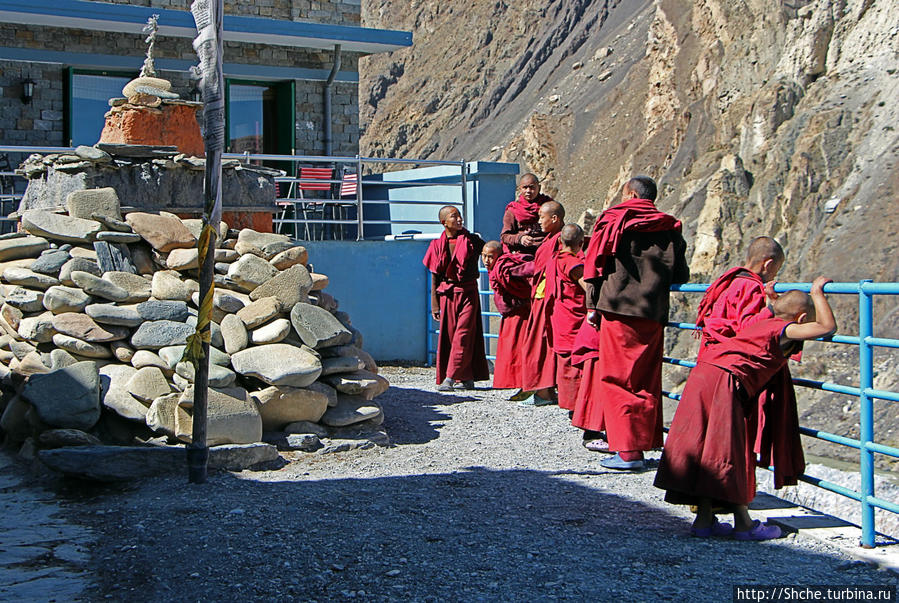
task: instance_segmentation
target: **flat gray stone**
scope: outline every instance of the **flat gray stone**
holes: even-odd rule
[[[233,354],[246,348],[248,344],[248,333],[244,323],[239,317],[233,314],[228,314],[223,319],[221,323],[221,331],[224,343],[225,351],[229,354]]]
[[[144,320],[137,311],[136,307],[132,305],[122,306],[107,303],[105,304],[89,304],[84,309],[85,313],[97,322],[105,324],[132,327],[140,325]]]
[[[96,221],[58,214],[38,209],[24,211],[21,220],[22,227],[31,234],[53,240],[77,243],[91,242],[95,234],[100,231],[101,225]]]
[[[369,400],[385,392],[389,387],[389,383],[385,378],[370,372],[361,370],[351,373],[328,375],[321,380],[335,388],[338,392],[351,395],[359,395]]]
[[[340,394],[338,398],[338,405],[327,409],[320,422],[331,427],[342,427],[374,419],[381,416],[382,412],[379,405],[375,402],[366,399],[360,396],[353,396]]]
[[[346,344],[352,340],[352,333],[345,327],[330,313],[316,306],[306,303],[297,303],[291,311],[291,323],[304,344],[312,348],[322,348]]]
[[[261,284],[250,293],[250,299],[254,301],[265,297],[274,296],[279,300],[282,312],[288,312],[297,303],[306,301],[312,286],[311,276],[305,266],[297,264],[279,273],[272,278]]]
[[[165,376],[160,368],[153,366],[149,366],[137,370],[128,381],[126,388],[134,397],[148,405],[160,396],[171,393],[171,388]]]
[[[128,297],[122,303],[134,303],[143,302],[149,299],[151,295],[151,281],[144,277],[130,272],[112,271],[103,273],[102,278],[123,289],[128,292]]]
[[[51,369],[55,370],[56,369],[70,366],[80,361],[64,350],[56,348],[50,352],[51,364]]]
[[[177,423],[190,424],[190,418],[187,413],[180,405],[181,393],[177,392],[161,396],[153,401],[146,414],[145,422],[149,428],[155,432],[161,432],[171,439],[182,439],[182,441],[189,441],[189,434],[185,434],[186,438],[179,438],[177,431]],[[177,414],[184,414],[180,421],[175,420]]]
[[[255,329],[249,333],[250,342],[256,345],[260,345],[276,343],[283,341],[291,331],[291,324],[289,320],[281,318],[271,321]]]
[[[262,421],[257,407],[244,388],[219,388],[209,387],[207,395],[207,443],[211,446],[223,444],[242,444],[260,442],[262,438]],[[192,405],[194,394],[192,385],[182,394],[181,405]],[[191,431],[179,422],[180,414],[176,418],[177,429],[179,433]]]
[[[35,259],[29,267],[32,271],[50,276],[57,277],[63,265],[70,259],[70,255],[67,250],[55,249],[44,251],[37,259]]]
[[[111,231],[98,231],[95,236],[95,240],[113,243],[129,244],[141,241],[140,235],[131,232]]]
[[[242,294],[229,291],[216,289],[213,298],[213,307],[227,313],[236,313],[249,303],[249,298]],[[190,298],[195,306],[199,307],[200,303],[200,299],[199,292],[194,292]]]
[[[97,343],[92,343],[67,335],[59,333],[53,335],[52,341],[54,345],[71,353],[88,358],[102,359],[111,357],[111,352],[108,346]]]
[[[151,288],[152,297],[159,300],[175,300],[186,301],[190,299],[192,291],[191,287],[186,283],[182,281],[176,272],[164,271],[154,272],[152,279]]]
[[[150,321],[142,323],[132,336],[130,342],[133,348],[156,350],[163,347],[175,345],[182,345],[186,343],[187,337],[195,332],[195,328],[183,322],[161,320],[159,321]]]
[[[338,400],[338,393],[336,389],[329,385],[321,381],[316,381],[308,386],[306,388],[321,393],[327,397],[329,407],[333,407],[337,406]]]
[[[68,286],[74,286],[75,284],[71,277],[72,272],[76,271],[87,272],[98,277],[102,276],[102,273],[97,262],[89,258],[81,257],[72,257],[61,267],[58,278],[62,284]]]
[[[35,272],[29,269],[17,267],[8,267],[3,271],[2,276],[5,281],[10,284],[35,289],[45,290],[52,286],[60,284],[58,279],[47,275]]]
[[[106,216],[95,213],[88,217],[101,223],[107,230],[102,232],[107,232],[111,231],[116,232],[133,233],[132,229],[126,222],[107,216]],[[100,233],[98,233],[99,238]]]
[[[18,333],[24,340],[37,344],[50,342],[57,331],[53,324],[53,314],[50,312],[45,312],[35,316],[24,317],[19,323]]]
[[[123,302],[130,297],[128,291],[109,281],[84,271],[72,271],[71,278],[75,285],[90,295],[116,302]]]
[[[226,388],[231,387],[236,383],[237,374],[228,367],[210,363],[208,371],[208,383],[209,387]],[[175,369],[176,373],[188,382],[193,384],[195,377],[195,372],[193,364],[188,362],[177,362]]]
[[[141,318],[152,321],[159,320],[166,320],[179,322],[183,322],[189,317],[188,307],[185,301],[165,300],[152,300],[137,304],[136,309]]]
[[[59,448],[69,446],[79,446],[102,445],[100,439],[93,435],[77,429],[52,429],[41,432],[38,438],[38,442],[42,448],[51,449]]]
[[[194,247],[198,241],[177,217],[166,215],[158,215],[141,212],[131,212],[125,217],[125,221],[131,226],[132,230],[139,235],[156,250],[162,252],[168,252],[172,249]]]
[[[253,329],[270,321],[281,313],[281,305],[278,299],[274,297],[265,297],[256,300],[239,310],[235,315],[242,320],[247,329]]]
[[[110,343],[110,349],[114,358],[120,362],[126,363],[130,363],[133,359],[135,352],[135,350],[125,343],[121,341],[115,341]]]
[[[175,249],[170,252],[166,260],[166,265],[168,269],[177,271],[184,270],[198,269],[198,249],[194,247],[195,248]]]
[[[59,333],[92,343],[103,343],[125,339],[130,335],[130,330],[126,327],[108,325],[102,326],[96,322],[89,316],[82,313],[68,312],[54,315],[52,319],[53,328]]]
[[[232,249],[228,249],[216,248],[214,254],[214,258],[215,262],[231,263],[239,259],[240,255],[237,251]]]
[[[46,290],[42,301],[43,307],[53,313],[58,314],[68,312],[82,312],[92,300],[92,297],[79,288],[57,285]]]
[[[253,254],[268,259],[273,257],[279,253],[296,245],[286,235],[260,232],[247,228],[240,230],[237,241],[235,245],[235,250],[242,254]]]
[[[70,447],[39,451],[38,459],[51,469],[67,475],[103,482],[129,481],[148,477],[184,473],[186,464],[186,450],[180,446],[163,447],[147,446],[143,447],[127,446],[95,446],[91,447]],[[208,468],[232,471],[240,471],[261,463],[270,462],[279,458],[276,447],[268,444],[254,443],[245,445],[212,446],[209,450]]]
[[[303,246],[294,246],[279,253],[268,261],[275,267],[280,270],[285,270],[297,264],[307,264],[308,260],[308,252]]]
[[[46,238],[33,236],[26,236],[0,240],[0,261],[4,262],[17,259],[38,257],[44,250],[49,249],[49,242]]]
[[[16,287],[6,294],[5,301],[9,305],[19,309],[24,313],[40,312],[44,309],[42,304],[44,293],[20,287]]]
[[[23,317],[23,312],[19,309],[4,302],[0,308],[0,315],[13,330],[18,330],[19,324]]]
[[[66,207],[70,216],[87,219],[92,219],[95,214],[119,220],[122,218],[119,198],[114,188],[109,187],[93,189],[73,191],[66,196]],[[101,150],[90,147],[97,153],[101,153],[107,157],[107,161],[111,160],[108,154]]]
[[[343,373],[351,373],[366,367],[364,363],[358,356],[349,356],[345,357],[322,358],[322,376],[333,375]]]
[[[156,367],[164,371],[169,371],[170,368],[166,362],[157,354],[149,350],[137,350],[131,355],[130,362],[134,368],[139,369],[146,367]]]
[[[278,270],[262,258],[251,254],[246,254],[231,265],[226,276],[245,289],[252,290],[273,278],[278,274]]]
[[[259,407],[264,431],[280,431],[288,424],[302,421],[317,422],[328,408],[328,398],[324,394],[310,389],[273,386],[251,394]]]
[[[321,363],[317,357],[304,350],[290,345],[278,343],[251,347],[231,355],[231,363],[235,371],[242,375],[257,378],[271,385],[297,387],[306,387],[317,379],[321,371]]]
[[[94,426],[100,417],[100,382],[96,363],[88,360],[44,374],[32,375],[24,387],[22,395],[33,405],[38,416],[45,424],[55,427],[87,430]]]

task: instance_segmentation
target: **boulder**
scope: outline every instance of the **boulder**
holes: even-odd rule
[[[388,381],[382,377],[364,370],[360,370],[353,373],[339,374],[334,374],[323,378],[324,381],[333,387],[339,392],[352,395],[359,395],[369,400],[385,392],[389,387]]]
[[[291,323],[304,344],[312,348],[321,348],[349,343],[352,339],[352,333],[345,327],[330,313],[316,306],[300,302],[293,306],[291,313]]]
[[[237,316],[233,314],[229,314],[224,317],[221,323],[221,331],[224,342],[225,351],[229,354],[233,354],[246,348],[248,344],[248,335],[246,327],[243,321]]]
[[[364,363],[358,356],[346,356],[344,357],[331,357],[322,359],[322,376],[333,375],[343,373],[352,373],[358,370],[366,368]]]
[[[259,232],[251,229],[245,228],[239,232],[237,241],[235,245],[235,250],[242,254],[253,254],[268,259],[287,249],[291,248],[295,245],[287,235],[272,233]]]
[[[311,291],[320,291],[326,288],[329,283],[329,279],[326,275],[314,273],[311,273],[310,276],[312,283]]]
[[[66,198],[66,206],[69,215],[80,218],[91,219],[96,215],[121,220],[122,217],[119,198],[114,188],[108,187],[95,189],[79,190],[69,193]],[[104,151],[95,148],[98,152],[108,156]]]
[[[52,286],[60,284],[57,278],[36,272],[26,268],[16,267],[7,267],[2,274],[2,278],[9,284],[36,289],[45,290]]]
[[[286,344],[278,343],[251,347],[231,355],[231,362],[235,371],[242,375],[257,378],[271,385],[297,387],[307,387],[319,377],[321,370],[320,360],[314,355],[302,349]]]
[[[108,347],[101,344],[87,342],[80,339],[59,333],[53,335],[52,341],[54,345],[71,353],[88,358],[104,359],[111,357],[111,353]]]
[[[153,273],[151,288],[152,297],[158,300],[173,300],[186,301],[190,299],[192,291],[191,287],[180,279],[178,272],[162,271]]]
[[[126,215],[125,220],[137,234],[159,252],[168,252],[177,248],[188,248],[196,245],[197,240],[177,217],[166,215],[158,215],[141,212],[132,212]]]
[[[274,296],[280,301],[281,312],[288,312],[297,303],[307,300],[312,286],[312,281],[308,271],[305,266],[298,264],[288,269],[283,271],[255,288],[250,294],[250,299],[254,301],[266,297]]]
[[[174,345],[181,345],[186,343],[187,337],[195,332],[195,328],[187,323],[164,320],[143,322],[132,336],[130,342],[133,348],[156,350],[163,347]]]
[[[27,376],[38,374],[48,373],[53,370],[44,364],[41,355],[36,352],[30,352],[23,357],[15,366],[11,362],[11,367],[14,372],[20,375]]]
[[[166,378],[161,369],[155,366],[147,366],[136,371],[128,381],[126,388],[134,397],[148,405],[152,403],[154,399],[166,394],[171,393],[171,388]]]
[[[252,394],[254,400],[258,404],[264,431],[275,431],[282,430],[284,426],[299,421],[317,422],[328,408],[328,398],[324,394],[310,389],[273,386]]]
[[[50,352],[50,359],[51,369],[55,370],[56,369],[70,366],[80,361],[64,349],[55,349]]]
[[[70,259],[70,255],[67,250],[59,249],[50,249],[45,251],[36,259],[30,264],[29,268],[35,272],[55,277],[57,278],[63,265]]]
[[[53,337],[57,332],[53,324],[53,315],[50,311],[34,316],[27,317],[22,319],[19,324],[18,334],[24,339],[36,343],[47,343],[51,341]]]
[[[101,230],[102,226],[99,222],[50,212],[38,209],[24,211],[21,218],[21,224],[24,230],[34,235],[53,240],[76,243],[86,243],[93,240],[95,234]]]
[[[131,305],[123,306],[112,304],[90,304],[83,309],[85,313],[99,323],[132,327],[140,325],[144,320],[137,311],[136,306]]]
[[[235,315],[242,320],[247,329],[253,329],[275,318],[280,312],[280,303],[278,299],[274,297],[265,297],[252,302],[238,311]]]
[[[128,328],[109,325],[102,326],[95,322],[89,315],[73,312],[52,315],[53,328],[59,333],[92,343],[102,343],[125,339],[131,334]]]
[[[336,389],[329,385],[320,381],[316,381],[305,388],[324,394],[328,400],[328,406],[333,407],[337,405],[338,401],[338,393]]]
[[[165,373],[171,370],[167,363],[157,354],[149,350],[137,350],[131,355],[130,362],[133,367],[137,369],[148,367],[157,367]]]
[[[87,293],[91,295],[115,302],[123,302],[129,298],[128,291],[109,281],[103,279],[88,272],[80,271],[75,270],[71,274],[71,279],[75,285]]]
[[[20,310],[25,313],[39,312],[43,310],[43,303],[44,292],[36,291],[17,286],[11,291],[7,292],[5,299],[6,303]]]
[[[23,317],[23,312],[19,309],[4,302],[0,308],[0,315],[13,330],[18,330],[20,322]]]
[[[236,380],[236,373],[228,367],[210,363],[208,374],[208,385],[211,387],[225,388],[233,386]],[[194,383],[195,371],[193,364],[188,362],[177,362],[175,369],[176,373],[189,383]]]
[[[210,387],[208,391],[207,404],[207,444],[211,446],[223,444],[244,444],[262,441],[262,421],[257,407],[244,388],[214,388]],[[191,405],[193,400],[193,389],[191,385],[182,395],[181,400],[182,406],[186,402]],[[176,415],[177,431],[190,433],[193,431],[183,424],[183,415]]]
[[[136,243],[142,240],[140,236],[135,233],[129,232],[114,231],[100,231],[96,233],[95,238],[98,241],[123,244]]]
[[[185,349],[185,345],[178,345],[176,346],[168,346],[160,349],[158,353],[160,357],[166,364],[169,369],[174,369],[181,360]],[[210,347],[210,364],[225,367],[230,367],[230,356],[215,347]]]
[[[274,277],[280,272],[265,260],[257,256],[250,254],[246,254],[241,256],[237,261],[230,265],[227,275],[227,277],[242,287],[251,291]]]
[[[28,236],[0,240],[0,262],[24,258],[33,258],[38,256],[45,250],[49,249],[49,242],[44,237]]]
[[[306,249],[301,246],[294,246],[277,254],[268,261],[279,270],[285,270],[296,264],[307,264],[308,260],[308,254]]]
[[[338,405],[327,409],[321,420],[323,424],[333,427],[341,427],[375,419],[380,416],[382,412],[378,404],[359,396],[353,396],[340,394],[338,398]]]
[[[148,321],[165,320],[179,322],[184,322],[189,316],[188,306],[184,301],[166,300],[151,300],[136,305],[136,309],[141,318]]]
[[[171,270],[189,270],[198,268],[198,248],[187,248],[185,249],[175,249],[170,252],[166,260],[166,266]]]
[[[134,303],[143,302],[149,299],[151,295],[151,281],[139,275],[128,272],[111,271],[103,274],[102,278],[127,291],[128,297],[122,303]]]
[[[115,341],[110,343],[110,349],[113,355],[119,362],[130,363],[133,359],[135,353],[135,350],[125,343],[121,341]]]
[[[100,439],[93,435],[77,429],[52,429],[42,432],[38,437],[38,442],[42,448],[47,449],[59,448],[69,446],[81,446],[102,445]]]
[[[102,272],[99,267],[96,261],[88,258],[80,257],[71,257],[60,269],[58,278],[63,285],[70,286],[74,286],[75,284],[71,277],[72,272],[76,271],[87,272],[98,277],[102,276]]]
[[[151,404],[146,414],[146,423],[149,428],[156,432],[161,432],[172,439],[185,439],[178,437],[176,414],[182,414],[180,422],[185,425],[190,424],[190,417],[187,413],[180,405],[180,401],[182,394],[179,392],[164,395],[157,398]]]
[[[44,374],[32,375],[24,387],[22,394],[33,406],[40,420],[50,426],[86,430],[94,426],[100,417],[100,381],[96,363],[88,360]]]
[[[43,306],[52,313],[57,314],[68,312],[82,312],[91,301],[91,296],[79,288],[61,285],[57,285],[46,290],[42,302]]]
[[[291,326],[290,320],[279,318],[271,321],[253,330],[249,334],[250,342],[256,345],[261,345],[282,342],[290,332]]]

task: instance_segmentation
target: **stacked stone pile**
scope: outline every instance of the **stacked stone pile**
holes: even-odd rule
[[[26,443],[26,449],[102,443],[128,445],[143,442],[160,445],[191,441],[194,366],[181,361],[186,339],[194,331],[199,300],[197,241],[202,222],[165,213],[130,212],[123,217],[115,190],[108,188],[69,193],[65,213],[36,209],[22,211],[21,232],[0,237],[0,382],[4,390],[0,425],[8,442]],[[326,291],[328,277],[313,272],[305,249],[286,236],[249,230],[234,231],[221,224],[222,245],[215,252],[215,290],[209,377],[208,442],[210,446],[268,441],[293,450],[344,449],[355,445],[387,442],[379,428],[384,415],[375,398],[389,387],[371,357],[362,349],[362,336]]]

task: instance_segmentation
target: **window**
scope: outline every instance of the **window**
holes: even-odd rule
[[[245,153],[293,154],[295,135],[294,114],[294,82],[267,83],[227,80],[226,87],[227,151],[234,153]]]
[[[97,144],[105,122],[104,116],[109,109],[108,99],[122,97],[122,88],[136,75],[121,73],[113,74],[106,72],[98,72],[78,71],[68,68],[68,103],[66,113],[66,124],[67,138],[71,146]]]

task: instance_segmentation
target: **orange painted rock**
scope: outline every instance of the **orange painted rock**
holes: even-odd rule
[[[138,107],[126,107],[108,112],[99,143],[175,146],[183,154],[204,157],[204,144],[196,116],[198,107],[180,104],[163,104],[160,108]]]

